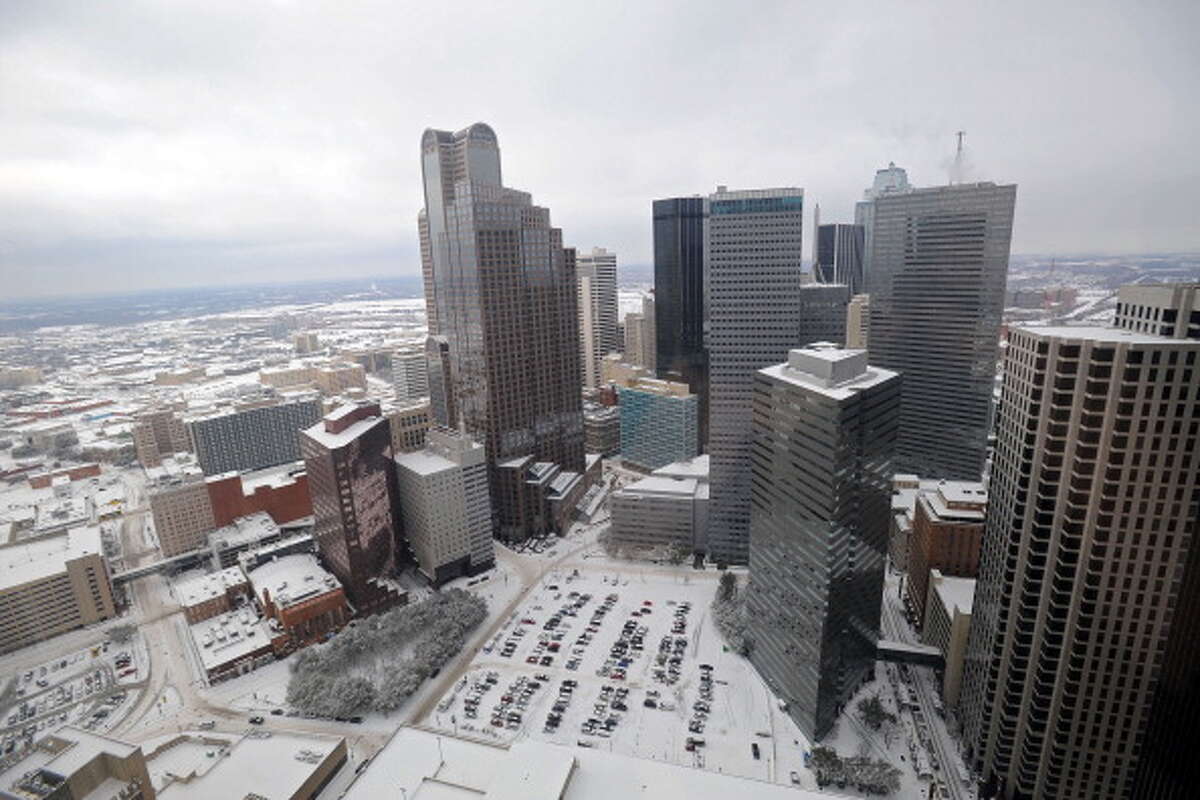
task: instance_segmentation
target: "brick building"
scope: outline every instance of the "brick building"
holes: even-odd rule
[[[987,493],[982,484],[975,482],[940,481],[935,489],[920,490],[916,500],[908,559],[907,601],[913,608],[919,621],[925,619],[930,570],[936,569],[946,576],[974,578],[978,573],[987,498]]]
[[[207,478],[207,483],[215,527],[224,527],[238,518],[266,511],[277,524],[283,524],[312,515],[312,503],[303,462],[296,462],[285,467],[244,474],[228,473]]]
[[[332,574],[321,567],[316,557],[310,554],[293,554],[274,559],[248,571],[249,581],[266,617],[276,623],[271,625],[277,653],[290,651],[320,640],[330,633],[340,630],[352,617],[343,588]],[[281,635],[285,637],[285,643],[277,642]]]

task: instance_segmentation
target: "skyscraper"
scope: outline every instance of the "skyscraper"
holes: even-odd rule
[[[988,787],[1004,798],[1064,798],[1129,797],[1138,762],[1145,752],[1155,690],[1164,678],[1164,653],[1181,619],[1181,591],[1200,516],[1200,459],[1195,445],[1200,408],[1200,380],[1196,380],[1200,342],[1112,328],[1015,328],[1009,336],[984,539],[968,647],[963,702],[965,742]],[[1194,640],[1185,658],[1196,659]]]
[[[800,343],[797,315],[801,300],[803,189],[793,188],[729,191],[723,186],[705,200],[705,240],[706,344],[709,356],[709,452],[711,456],[711,506],[709,532],[710,556],[720,562],[746,564],[748,556],[751,472],[750,467],[751,404],[755,371],[786,359],[789,350]]]
[[[396,350],[392,358],[393,377],[397,401],[403,404],[415,403],[429,397],[429,388],[428,367],[424,346],[410,346]]]
[[[787,706],[788,713],[809,739],[818,740],[829,731],[842,707],[864,680],[873,677],[879,629],[891,494],[892,457],[897,432],[901,382],[896,373],[868,366],[866,352],[824,346],[791,350],[787,362],[760,370],[755,376],[753,414],[754,427],[751,530],[749,556],[751,580],[747,596],[751,662]]]
[[[829,284],[809,283],[803,285],[800,290],[800,301],[797,311],[797,321],[799,326],[798,345],[805,346],[819,342],[826,342],[842,345],[845,341],[848,307],[850,298],[849,289],[845,284],[835,283]]]
[[[864,227],[856,224],[825,224],[817,227],[815,239],[816,244],[813,271],[817,283],[847,285],[852,295],[863,291],[864,282],[863,263]]]
[[[601,360],[610,353],[621,352],[623,345],[618,336],[617,255],[602,248],[593,248],[590,254],[577,256],[576,263],[578,286],[578,305],[583,386],[594,389],[600,384]]]
[[[913,188],[908,182],[906,170],[889,161],[888,167],[876,171],[872,186],[864,191],[863,200],[857,203],[855,209],[855,224],[863,227],[863,240],[862,263],[864,283],[870,271],[870,262],[872,246],[872,229],[874,218],[874,200],[881,195],[911,192]],[[861,287],[858,291],[866,291]]]
[[[992,402],[1016,191],[1016,186],[980,182],[881,194],[874,199],[867,284],[870,297],[870,350],[872,363],[904,373],[901,431],[897,455],[897,471],[949,479],[978,480],[983,470],[992,418]]]
[[[357,406],[344,405],[324,417],[321,421],[300,433],[300,447],[304,457],[314,515],[313,534],[326,567],[338,577],[355,607],[363,614],[383,610],[401,600],[402,594],[391,581],[397,562],[395,465],[392,460],[390,428],[377,403]]]
[[[456,427],[458,422],[486,448],[492,497],[502,536],[524,539],[524,514],[507,502],[500,488],[496,463],[528,455],[579,473],[584,469],[581,383],[574,251],[563,249],[561,230],[551,227],[548,209],[533,205],[530,194],[502,186],[498,140],[490,127],[479,122],[456,133],[428,129],[421,138],[425,207],[419,223],[430,328],[431,405],[437,422]]]
[[[869,295],[862,294],[852,296],[847,306],[845,340],[847,347],[853,349],[868,349],[869,335]]]
[[[655,288],[655,327],[656,371],[660,378],[687,383],[699,401],[700,448],[705,451],[708,438],[708,369],[704,338],[704,199],[697,197],[656,200],[652,203]]]

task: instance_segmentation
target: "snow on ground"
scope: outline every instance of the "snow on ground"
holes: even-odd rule
[[[183,709],[182,699],[177,689],[172,686],[167,686],[164,690],[156,699],[154,704],[136,724],[133,730],[158,728],[165,719],[170,719],[180,713]]]
[[[502,743],[526,737],[562,744],[582,742],[619,753],[787,784],[794,770],[805,786],[815,786],[815,779],[802,765],[806,740],[792,722],[778,710],[772,695],[747,660],[727,651],[707,612],[719,574],[679,568],[649,568],[623,562],[621,568],[584,564],[576,577],[573,565],[549,574],[472,664],[465,685],[452,690],[428,723],[444,730],[483,736]],[[680,681],[672,687],[654,677],[656,656],[664,636],[672,636],[675,608],[689,601]],[[531,679],[541,673],[551,679],[536,691],[517,728],[491,725],[493,708],[519,677]],[[596,675],[629,619],[644,627],[644,650],[633,656],[624,681]],[[701,736],[707,743],[694,753],[685,749],[693,703],[698,700],[701,663],[713,665],[714,687],[711,713]],[[557,655],[546,650],[536,665],[529,663],[549,617],[572,601],[571,591],[592,596],[573,616],[564,616],[559,629],[565,632]],[[557,729],[547,733],[544,725],[564,678],[579,681]],[[489,671],[497,672],[498,682],[481,698],[477,720],[465,717],[463,699],[474,682],[483,680]],[[597,711],[604,686],[629,688],[625,712]],[[581,724],[590,717],[607,718],[610,714],[620,719],[610,737],[581,734]],[[618,598],[589,643],[577,644],[594,614],[610,593]],[[645,707],[648,690],[676,706],[671,710]],[[501,655],[506,641],[517,642],[511,658]],[[761,759],[752,757],[751,742],[759,743]],[[577,654],[581,662],[576,670],[565,666]]]

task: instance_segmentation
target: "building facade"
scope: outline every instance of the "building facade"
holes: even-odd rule
[[[578,306],[583,384],[585,388],[596,388],[600,383],[601,362],[610,353],[621,351],[622,345],[618,333],[617,273],[617,255],[597,246],[588,254],[578,254],[576,258],[578,289]]]
[[[1016,186],[977,182],[883,194],[874,198],[867,288],[870,299],[871,359],[875,364],[904,373],[902,421],[897,470],[960,480],[978,480],[983,471],[992,419],[992,405],[1016,191]]]
[[[1194,548],[1200,505],[1200,466],[1195,441],[1200,410],[1200,342],[1112,328],[1017,328],[1009,331],[986,526],[969,641],[962,702],[965,742],[988,790],[1006,799],[1032,797],[1082,798],[1130,796],[1139,759],[1145,754],[1153,700],[1164,675],[1164,653],[1177,622],[1184,568]]]
[[[400,405],[409,405],[427,401],[429,394],[428,370],[424,345],[418,345],[397,350],[392,357],[392,368],[396,399]]]
[[[856,294],[850,300],[847,306],[845,340],[847,348],[858,349],[868,349],[869,333],[869,294]]]
[[[207,484],[198,468],[194,466],[158,479],[150,485],[148,494],[155,531],[163,557],[170,557],[205,547],[208,534],[217,527]]]
[[[213,413],[188,417],[185,421],[198,463],[206,475],[251,471],[296,461],[301,458],[297,431],[311,426],[321,418],[320,400],[311,395],[288,395],[276,404],[240,409],[227,409]]]
[[[698,424],[699,402],[697,396],[691,393],[687,384],[642,377],[627,386],[617,388],[620,425],[620,450],[622,462],[647,470],[652,470],[674,462],[694,458],[698,453]]]
[[[399,504],[401,508],[406,540],[423,575],[436,586],[463,575],[474,575],[492,567],[495,561],[492,533],[492,509],[488,490],[486,458],[483,446],[463,435],[441,430],[433,430],[425,449],[419,452],[400,454],[395,457]]]
[[[431,341],[436,357],[431,359],[431,399],[436,421],[453,429],[461,419],[467,433],[484,444],[489,462],[489,479],[501,537],[520,540],[534,532],[524,527],[529,518],[507,503],[497,464],[530,455],[576,473],[584,471],[584,457],[575,254],[562,246],[562,231],[551,226],[548,209],[533,205],[530,194],[502,186],[499,144],[490,126],[478,123],[456,133],[427,129],[421,143],[425,206],[421,224],[423,263]]]
[[[427,436],[432,424],[430,405],[427,397],[423,402],[392,408],[384,408],[383,413],[390,424],[393,453],[410,452],[422,449],[425,445]]]
[[[698,414],[700,445],[703,450],[707,443],[708,397],[708,366],[704,340],[705,302],[704,266],[704,198],[696,197],[655,200],[652,205],[655,290],[655,367],[659,378],[686,383],[697,397],[700,405]]]
[[[96,527],[79,527],[60,535],[39,537],[0,547],[0,653],[6,653],[71,630],[113,618],[116,614],[107,562],[103,555],[100,529]]]
[[[1114,321],[1115,326],[1125,329],[1175,338],[1200,339],[1200,284],[1133,284],[1120,287]]]
[[[919,491],[915,503],[908,559],[907,598],[917,620],[925,620],[930,571],[936,569],[946,576],[972,578],[977,576],[983,532],[987,498],[986,491],[981,483],[940,481],[936,489]]]
[[[942,671],[942,693],[946,706],[953,708],[958,706],[960,696],[976,581],[971,578],[945,576],[938,569],[932,569],[929,574],[927,599],[922,627],[922,642],[939,648],[945,660],[945,665]]]
[[[314,511],[314,537],[325,565],[340,581],[358,612],[373,613],[401,602],[403,597],[391,581],[397,565],[397,536],[394,468],[389,427],[376,403],[357,406],[343,406],[300,434]]]
[[[813,272],[816,282],[824,284],[838,284],[848,286],[851,295],[863,292],[864,283],[863,262],[864,230],[862,225],[852,224],[826,224],[817,226],[815,241],[815,254]]]
[[[843,707],[864,682],[873,679],[880,620],[890,508],[892,464],[899,416],[900,378],[896,373],[868,366],[866,353],[826,347],[792,350],[786,363],[760,370],[755,377],[753,408],[754,423],[750,577],[746,603],[751,643],[750,661],[787,707],[786,711],[811,741],[821,740],[831,728]]]
[[[827,342],[839,345],[844,344],[847,325],[847,316],[850,297],[850,288],[843,284],[826,284],[810,283],[802,286],[800,290],[800,301],[797,315],[799,327],[798,342],[801,347],[820,342]]]
[[[709,452],[711,456],[711,511],[709,531],[710,556],[719,562],[745,564],[748,559],[751,471],[750,461],[751,411],[755,370],[786,360],[789,350],[800,344],[797,317],[801,296],[803,190],[793,188],[733,191],[720,187],[705,200],[705,277],[707,332],[706,344],[709,358]]]

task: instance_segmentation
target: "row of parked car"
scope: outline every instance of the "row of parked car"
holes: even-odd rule
[[[692,707],[693,716],[689,722],[688,729],[690,733],[699,735],[703,733],[708,715],[711,713],[711,706],[713,698],[713,680],[712,676],[713,668],[710,664],[700,664],[700,685],[698,697]]]
[[[530,679],[526,676],[520,676],[509,686],[493,709],[491,723],[492,727],[503,727],[513,731],[519,729],[523,721],[523,714],[527,709],[534,695],[544,685],[536,678]]]
[[[602,687],[601,692],[593,708],[593,716],[588,717],[581,725],[581,734],[609,738],[617,728],[623,713],[628,711],[628,697],[630,690],[626,687],[618,687],[612,684],[607,684]]]
[[[576,680],[566,679],[560,683],[559,693],[548,714],[543,733],[549,734],[554,733],[562,722],[562,718],[573,697],[574,690],[579,686]]]

